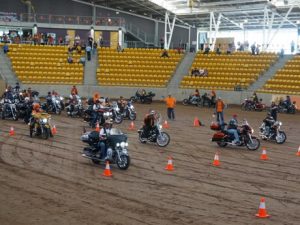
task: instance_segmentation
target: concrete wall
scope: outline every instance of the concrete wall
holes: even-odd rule
[[[92,86],[86,86],[78,85],[79,95],[83,97],[87,97],[92,96],[95,92],[99,92],[102,96],[112,98],[118,98],[123,95],[125,98],[129,98],[134,95],[138,87],[130,87]],[[253,93],[251,92],[244,92],[222,91],[216,91],[217,96],[221,96],[225,103],[230,104],[240,104],[247,98],[251,97]],[[39,91],[41,96],[45,96],[48,91],[56,90],[60,94],[65,97],[70,95],[71,86],[59,85],[22,85],[22,88],[26,88],[30,87],[34,90]],[[168,92],[167,88],[143,88],[147,91],[153,91],[156,95],[153,100],[161,100],[163,96],[167,96]],[[190,89],[178,89],[177,93],[171,93],[178,101],[182,101],[185,97],[186,99],[189,94],[192,94],[194,90]],[[274,97],[272,94],[260,94],[259,92],[258,97],[263,99],[263,102],[269,105]],[[200,90],[201,95],[205,92],[210,93],[211,90]]]

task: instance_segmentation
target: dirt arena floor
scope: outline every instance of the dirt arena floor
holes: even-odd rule
[[[255,152],[249,151],[245,148],[229,147],[222,149],[210,141],[213,133],[208,127],[212,119],[212,109],[178,105],[176,109],[176,121],[169,122],[170,127],[167,131],[171,136],[171,144],[164,149],[152,144],[140,144],[137,138],[137,132],[127,131],[130,123],[127,119],[119,127],[129,135],[129,153],[133,162],[127,171],[122,171],[112,165],[113,178],[102,177],[104,165],[95,165],[80,155],[85,144],[80,141],[82,127],[87,125],[80,119],[69,118],[64,115],[51,117],[59,132],[54,138],[43,140],[29,137],[28,127],[20,121],[0,120],[0,225],[87,225],[93,224],[110,225],[179,225],[192,224],[203,225],[264,224],[281,225],[300,224],[300,157],[295,156],[299,146],[300,114],[291,116],[279,113],[279,118],[283,123],[283,130],[287,132],[288,140],[283,146],[268,142],[261,142],[267,149],[269,161],[260,161],[261,148]],[[254,128],[256,134],[266,112],[243,112],[238,107],[225,109],[226,121],[236,112],[240,119],[246,118]],[[151,108],[158,110],[166,117],[165,107],[161,102],[150,105],[135,104],[138,114],[135,126],[141,125],[144,113]],[[267,210],[271,216],[268,220],[255,218],[261,197],[265,197]],[[217,168],[211,165],[216,151],[220,152],[221,167]],[[171,172],[165,171],[168,156],[172,156],[175,170]],[[204,127],[193,127],[193,120],[196,115],[205,125]],[[10,126],[14,126],[17,135],[10,138],[8,134]]]

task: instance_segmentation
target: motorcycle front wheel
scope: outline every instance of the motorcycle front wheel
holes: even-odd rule
[[[122,160],[117,159],[116,163],[119,169],[124,170],[128,169],[128,168],[130,164],[130,157],[127,155],[120,155],[120,159]]]
[[[278,135],[276,135],[275,139],[277,144],[283,144],[286,140],[286,136],[285,132],[281,131],[279,131]]]
[[[188,106],[188,99],[184,99],[182,102],[182,104],[186,106],[187,104]]]
[[[49,138],[50,134],[50,129],[48,128],[41,128],[42,130],[41,131],[41,135],[42,139],[46,140],[47,139]]]
[[[219,142],[217,142],[217,145],[220,147],[226,147],[227,145],[227,143],[223,141]]]
[[[247,149],[253,151],[257,150],[260,146],[260,142],[259,139],[255,138],[257,137],[252,137],[252,141],[251,142],[250,138],[246,144]]]
[[[135,97],[132,97],[131,96],[130,101],[134,103],[135,101],[136,103],[136,101]]]
[[[157,136],[157,140],[156,141],[159,147],[165,147],[169,144],[170,140],[170,138],[169,134],[168,134],[165,132],[161,132],[160,135]]]
[[[119,115],[117,115],[114,120],[115,123],[118,124],[122,123],[123,119],[123,117]]]
[[[136,119],[136,113],[130,113],[129,115],[129,119],[132,120],[132,121]]]

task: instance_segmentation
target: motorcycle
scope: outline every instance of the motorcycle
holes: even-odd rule
[[[241,106],[241,109],[247,111],[262,111],[266,109],[266,105],[261,102],[263,100],[260,100],[260,101],[256,103],[253,101],[249,99],[245,99]]]
[[[14,102],[9,99],[2,99],[0,102],[1,108],[0,106],[1,117],[3,120],[7,118],[11,118],[16,121],[20,118],[19,117],[15,102]]]
[[[154,93],[150,91],[151,92],[147,92],[149,93],[143,96],[144,95],[142,95],[137,92],[136,93],[134,97],[133,95],[130,99],[130,101],[134,103],[135,102],[140,101],[142,103],[146,103],[151,104],[153,100],[153,98],[155,95],[155,93]]]
[[[99,123],[99,125],[103,125],[106,119],[109,119],[113,117],[112,109],[108,107],[104,108],[100,108],[97,112],[97,120]],[[92,124],[93,112],[93,105],[89,105],[87,109],[85,110],[83,115],[84,121],[89,122],[91,127],[93,127],[94,128],[96,124]]]
[[[138,131],[139,136],[139,140],[140,142],[146,144],[144,143],[151,142],[155,143],[160,147],[166,147],[170,142],[170,138],[169,134],[163,131],[162,130],[162,126],[160,123],[160,118],[159,116],[158,121],[155,126],[149,133],[147,136],[148,137],[144,137],[146,136],[144,132],[144,127],[140,128]]]
[[[112,164],[117,164],[118,168],[122,170],[128,169],[130,162],[130,157],[128,153],[128,147],[127,136],[121,132],[122,131],[116,128],[112,128],[109,135],[106,137],[107,151],[107,159],[101,159],[101,152],[97,149],[97,145],[99,141],[99,133],[95,131],[85,133],[81,136],[81,140],[85,143],[89,143],[89,147],[85,147],[83,150],[82,156],[91,160],[94,164],[104,163],[108,160]]]
[[[120,109],[117,103],[118,102],[112,102],[111,110],[110,110],[112,114],[112,118],[115,123],[118,124],[122,123],[123,119],[123,117],[121,113],[120,114]]]
[[[270,127],[269,134],[268,136],[266,133],[266,127],[264,121],[260,127],[260,129],[259,136],[264,140],[272,140],[276,141],[277,144],[283,144],[286,140],[287,137],[284,131],[281,131],[280,128],[283,122],[277,121]]]
[[[190,95],[189,96],[189,97],[185,99],[183,99],[182,104],[186,106],[187,105],[194,105],[199,107],[202,106],[202,99],[201,97],[197,97],[196,99],[192,101],[192,97],[194,96]]]
[[[25,123],[28,123],[29,121],[30,116],[32,109],[32,104],[31,102],[27,102],[27,103],[24,101],[17,103],[16,106],[17,111],[20,119],[23,119]]]
[[[126,106],[124,108],[123,112],[121,114],[123,118],[127,118],[133,121],[134,120],[136,119],[136,113],[135,108],[132,103],[131,101],[128,101]]]
[[[57,114],[61,114],[62,109],[61,105],[61,101],[55,96],[52,96],[51,99],[51,103],[45,102],[42,104],[42,109],[48,113],[52,112]]]
[[[256,137],[252,135],[254,131],[250,126],[246,120],[244,120],[244,122],[241,126],[240,130],[239,131],[240,144],[237,146],[246,146],[248,150],[249,150],[253,151],[258,149],[260,145],[260,141]],[[232,143],[234,139],[233,135],[229,134],[226,130],[222,128],[219,124],[213,123],[210,128],[217,132],[213,135],[212,140],[212,142],[217,142],[218,146],[222,147],[226,147],[228,145],[237,145]],[[226,126],[226,124],[223,125]]]
[[[281,113],[295,114],[297,109],[296,103],[295,101],[291,103],[288,107],[282,100],[281,102],[279,102],[278,108],[278,112]]]
[[[84,109],[83,107],[81,98],[78,96],[76,96],[77,100],[77,104],[73,105],[75,104],[68,104],[68,106],[66,106],[66,109],[68,116],[75,117],[75,116],[82,117],[84,113]]]
[[[46,140],[47,139],[50,137],[53,137],[53,135],[51,131],[51,127],[50,123],[51,117],[49,114],[45,113],[38,113],[33,115],[32,114],[31,122],[29,126],[30,131],[30,135],[31,139],[33,136],[41,136],[41,138]]]

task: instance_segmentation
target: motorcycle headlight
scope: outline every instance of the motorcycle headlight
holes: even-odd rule
[[[126,144],[125,142],[121,142],[120,144],[121,148],[125,148]]]
[[[103,113],[104,116],[108,116],[109,115],[108,112]]]
[[[48,119],[45,118],[41,119],[41,122],[44,124],[48,123],[47,122],[47,120]]]
[[[58,100],[54,101],[57,103],[55,104],[59,104],[59,101]]]
[[[159,129],[162,129],[162,125],[159,125]]]
[[[118,143],[117,142],[116,147],[119,147],[120,145],[120,143]]]
[[[116,108],[116,111],[119,112],[121,110],[118,108]]]
[[[112,114],[112,112],[109,112],[108,115],[111,116]]]
[[[254,133],[254,129],[251,129],[251,133],[253,134]]]
[[[132,105],[131,104],[130,109],[134,110],[134,106]]]
[[[125,146],[128,147],[128,143],[126,141]]]
[[[63,97],[59,97],[60,101],[63,101],[65,99]]]

